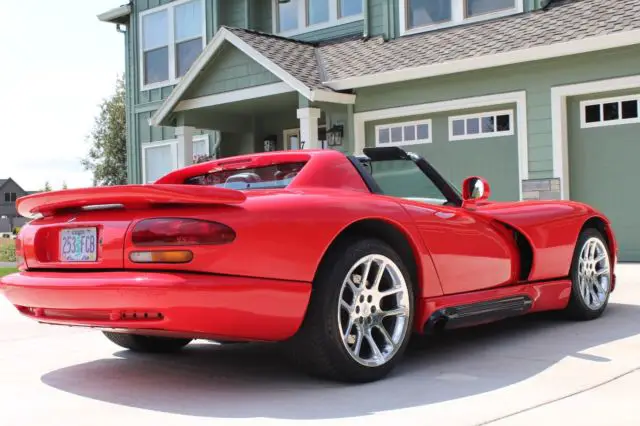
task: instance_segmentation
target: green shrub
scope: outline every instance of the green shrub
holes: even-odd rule
[[[0,261],[9,262],[16,262],[15,243],[14,239],[5,241],[0,241]]]

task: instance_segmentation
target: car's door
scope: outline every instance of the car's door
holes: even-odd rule
[[[432,169],[428,176],[413,160],[372,161],[369,171],[383,194],[397,199],[406,209],[414,221],[433,260],[445,294],[461,293],[503,285],[510,282],[515,275],[516,266],[514,262],[516,253],[504,230],[493,226],[487,219],[461,206],[461,202],[452,199],[452,187],[442,187],[448,184]]]

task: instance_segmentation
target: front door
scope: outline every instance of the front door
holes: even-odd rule
[[[296,129],[287,129],[283,131],[283,150],[296,150],[305,148],[300,146],[300,129],[298,128]],[[325,150],[327,145],[326,136],[326,125],[318,125],[318,138],[321,143],[321,147]]]

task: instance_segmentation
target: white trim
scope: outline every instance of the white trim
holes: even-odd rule
[[[418,120],[403,122],[398,122],[376,125],[374,129],[375,133],[375,141],[376,147],[387,147],[400,146],[398,147],[406,146],[424,144],[432,143],[432,137],[433,131],[431,119],[426,119],[422,120]],[[404,140],[404,131],[406,126],[416,126],[425,124],[428,126],[428,137],[424,139]],[[391,128],[401,127],[403,135],[403,140],[399,142],[391,142]],[[389,142],[385,143],[380,143],[379,138],[379,131],[382,129],[389,129]],[[415,136],[417,139],[417,129]]]
[[[172,166],[172,170],[179,168],[184,162],[183,154],[181,156],[179,134],[177,138],[151,142],[145,142],[141,144],[141,160],[143,183],[147,183],[146,170],[146,150],[163,146],[171,146]],[[192,140],[194,143],[199,141],[206,140],[208,152],[210,152],[210,134],[201,134],[199,135],[193,135]]]
[[[327,0],[329,3],[329,21],[307,26],[307,10],[308,0],[301,0],[297,15],[298,23],[298,28],[289,31],[279,32],[279,21],[278,0],[271,0],[272,10],[272,33],[284,37],[288,37],[329,28],[353,22],[364,20],[364,0],[363,3],[363,11],[362,13],[341,18],[339,16],[338,4],[341,0]],[[299,26],[303,24],[302,28]]]
[[[126,5],[111,9],[107,11],[97,15],[97,18],[101,21],[111,23],[119,23],[118,21],[122,18],[131,15],[131,6]]]
[[[174,109],[174,111],[181,111],[225,104],[275,95],[294,92],[296,91],[291,86],[283,82],[270,84],[211,95],[204,96],[180,101]]]
[[[313,102],[325,102],[341,104],[355,104],[356,94],[350,94],[314,89],[311,93],[309,100]]]
[[[522,182],[529,178],[528,155],[527,104],[527,98],[526,91],[513,92],[497,94],[422,104],[363,112],[354,114],[354,150],[356,155],[362,154],[365,143],[366,132],[365,128],[366,122],[380,120],[397,118],[406,116],[421,115],[450,111],[492,106],[512,103],[516,103],[518,146],[519,193],[522,200]]]
[[[514,135],[514,131],[513,110],[502,110],[500,111],[489,111],[478,113],[463,115],[452,116],[448,117],[448,135],[449,141],[456,141],[491,138]],[[496,130],[489,132],[484,132],[479,128],[480,132],[476,134],[466,134],[466,120],[478,118],[481,126],[481,119],[490,116],[496,117],[502,115],[507,115],[509,118],[509,130],[505,131],[500,131]],[[453,121],[463,120],[465,123],[465,135],[453,135]],[[494,125],[497,126],[497,117]]]
[[[177,62],[175,54],[175,47],[176,43],[175,36],[175,23],[174,12],[175,8],[184,4],[192,2],[200,2],[202,24],[200,37],[202,41],[202,51],[206,46],[206,7],[205,0],[177,0],[164,5],[145,10],[139,14],[138,21],[138,36],[139,40],[138,56],[139,54],[140,81],[141,91],[144,91],[168,86],[178,84],[182,78],[176,75],[176,68]],[[168,35],[168,63],[169,69],[168,80],[147,84],[144,83],[144,52],[143,39],[144,35],[143,20],[145,16],[162,11],[167,9]],[[187,39],[181,41],[196,40],[195,36],[193,39]]]
[[[561,199],[570,199],[569,163],[568,152],[567,98],[568,97],[599,93],[640,88],[640,74],[633,76],[594,81],[569,85],[552,87],[551,90],[551,104],[553,163],[553,169],[554,177],[561,179]]]
[[[602,36],[596,36],[543,46],[469,58],[430,65],[395,70],[361,76],[323,82],[324,85],[334,90],[344,90],[362,87],[375,86],[391,83],[431,77],[468,71],[491,68],[525,62],[565,56],[633,45],[640,44],[640,30],[630,30]]]
[[[617,125],[631,124],[640,123],[640,114],[636,117],[632,118],[622,118],[622,109],[621,102],[635,101],[637,106],[638,113],[640,113],[640,93],[635,95],[631,95],[596,99],[585,100],[580,102],[580,112],[581,128],[588,128],[605,127]],[[611,120],[603,120],[604,112],[603,105],[609,103],[619,103],[619,118]],[[599,106],[600,112],[600,121],[594,122],[586,122],[586,106]]]
[[[312,90],[283,69],[258,52],[226,28],[221,28],[175,88],[161,106],[149,120],[150,126],[158,126],[161,122],[177,104],[188,88],[220,48],[225,41],[230,43],[302,95],[311,101],[320,101],[325,100],[329,102],[354,104],[356,96],[354,95],[330,92],[316,89]]]
[[[466,18],[465,15],[465,0],[452,0],[451,20],[424,26],[408,29],[408,11],[407,2],[411,0],[398,0],[400,4],[399,9],[400,35],[403,36],[437,30],[494,19],[512,15],[524,12],[524,0],[514,0],[515,7],[503,9]]]

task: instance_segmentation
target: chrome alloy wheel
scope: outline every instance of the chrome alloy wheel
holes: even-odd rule
[[[590,309],[595,311],[601,308],[606,301],[610,290],[611,275],[610,270],[610,259],[606,248],[603,242],[598,238],[589,238],[584,244],[580,253],[578,267],[578,275],[580,294],[585,305]]]
[[[390,259],[382,255],[374,254],[360,258],[351,268],[341,285],[338,310],[338,320],[342,341],[347,351],[353,359],[364,366],[373,367],[381,366],[393,358],[402,345],[409,328],[410,308],[409,294],[406,281],[397,265]]]

